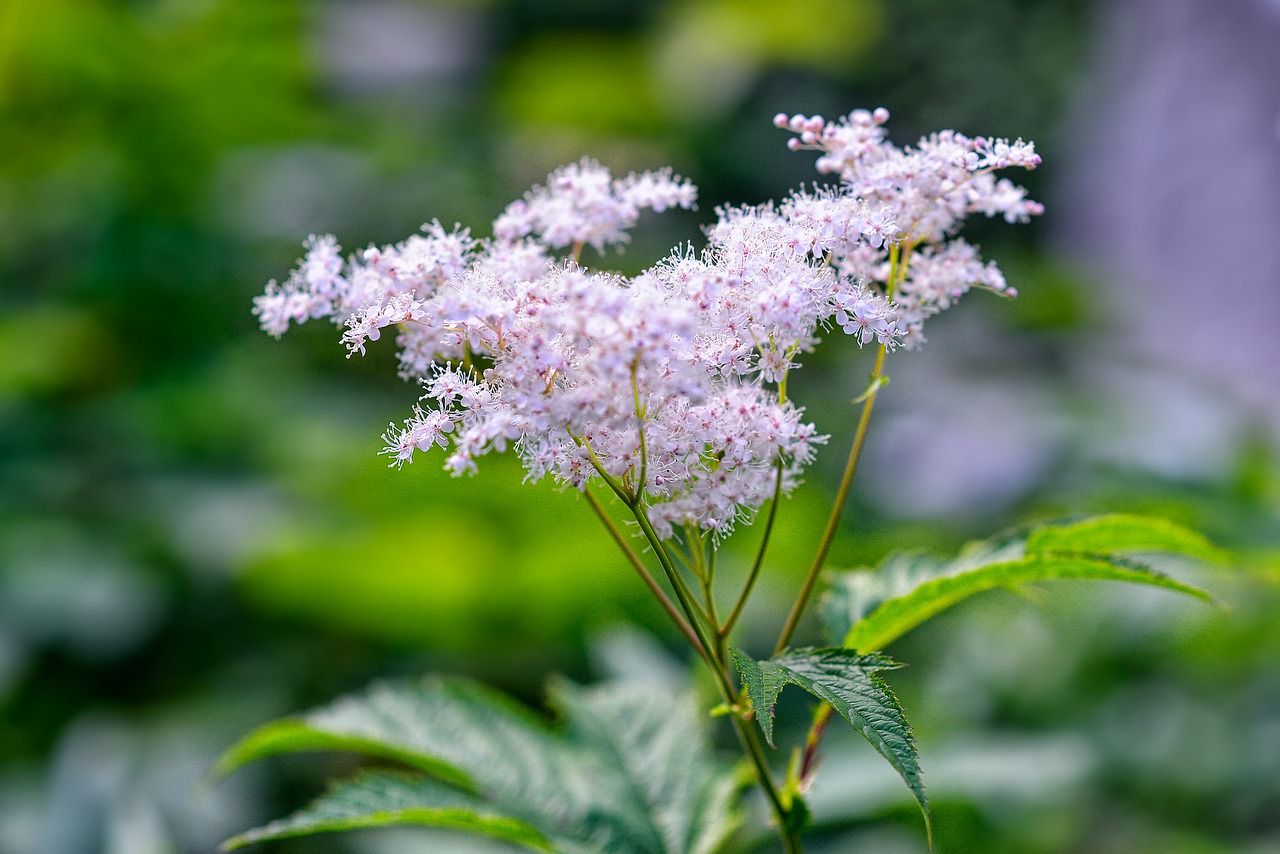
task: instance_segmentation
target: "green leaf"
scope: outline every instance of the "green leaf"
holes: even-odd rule
[[[845,648],[819,649],[803,648],[787,652],[769,661],[757,662],[735,651],[733,657],[753,702],[761,729],[771,736],[774,703],[783,684],[793,684],[828,703],[858,731],[898,772],[919,804],[928,828],[930,821],[915,743],[903,709],[884,681],[876,675],[878,671],[900,667],[898,663],[880,654],[861,654]]]
[[[972,543],[950,562],[920,555],[896,555],[885,560],[878,569],[831,574],[822,607],[823,622],[831,640],[858,650],[879,650],[934,615],[968,597],[993,588],[1011,588],[1023,584],[1056,579],[1086,579],[1122,581],[1160,587],[1212,602],[1207,593],[1124,557],[1129,554],[1160,552],[1221,561],[1222,553],[1196,533],[1164,520],[1115,514],[1062,525],[1047,526],[1001,540]]]
[[[221,756],[217,765],[217,773],[225,775],[250,762],[282,754],[309,751],[341,751],[359,753],[367,756],[395,761],[420,770],[465,789],[473,788],[470,778],[459,769],[430,755],[373,737],[363,736],[318,728],[304,719],[288,718],[264,725],[247,736]]]
[[[344,698],[299,718],[271,723],[250,734],[220,759],[219,768],[225,773],[248,761],[280,753],[313,750],[336,750],[357,752],[372,757],[395,760],[465,788],[502,787],[512,788],[535,783],[537,775],[559,776],[559,760],[542,721],[495,692],[464,680],[429,678],[416,683],[374,685],[364,694]],[[513,779],[496,768],[517,753],[520,767],[531,779]]]
[[[647,684],[619,684],[604,688],[585,689],[564,681],[552,686],[551,703],[562,711],[567,735],[608,766],[622,781],[616,806],[619,814],[634,813],[633,822],[654,844],[651,851],[709,854],[719,849],[740,823],[733,806],[740,784],[736,778],[720,769],[709,746],[707,720],[688,696],[676,696]]]
[[[1038,528],[1028,535],[1026,549],[1028,554],[1048,552],[1084,552],[1098,554],[1128,554],[1157,552],[1182,555],[1213,563],[1227,563],[1227,553],[1211,544],[1202,534],[1164,519],[1124,514],[1114,514],[1087,519],[1079,522]]]
[[[525,822],[494,811],[480,798],[425,777],[413,777],[382,773],[362,775],[352,781],[337,785],[307,808],[291,816],[237,836],[224,843],[223,850],[232,850],[252,843],[324,832],[406,824],[452,829],[508,841],[536,851],[550,852],[554,850],[549,842],[537,829]]]
[[[990,564],[955,575],[946,575],[923,582],[905,595],[886,600],[867,616],[853,625],[844,638],[844,645],[852,649],[880,649],[934,615],[971,596],[990,589],[1012,587],[1026,583],[1060,579],[1086,579],[1124,581],[1169,589],[1211,602],[1213,598],[1203,591],[1137,564],[1126,564],[1118,559],[1088,555],[1046,555]]]
[[[884,603],[906,595],[925,582],[943,575],[958,575],[993,563],[1021,558],[1024,554],[1024,540],[1020,538],[1011,541],[970,543],[950,562],[932,556],[913,553],[894,554],[887,557],[877,569],[865,569],[827,574],[828,586],[822,598],[821,617],[831,644],[842,644],[854,625],[871,614]]]
[[[914,738],[902,707],[885,682],[875,674],[881,670],[902,666],[881,654],[860,654],[844,648],[822,649],[805,648],[789,651],[773,661],[787,672],[789,681],[828,703],[857,730],[896,770],[910,789],[920,807],[928,829],[930,820]]]
[[[301,717],[264,726],[226,753],[219,765],[224,772],[261,757],[314,749],[350,750],[380,759],[394,759],[419,773],[411,778],[366,777],[336,789],[306,811],[232,840],[238,845],[265,838],[394,823],[427,824],[494,836],[564,854],[592,854],[601,850],[626,854],[713,854],[738,824],[733,807],[739,783],[711,757],[703,720],[689,698],[652,686],[611,685],[587,690],[560,683],[552,689],[552,705],[561,710],[565,725],[558,729],[494,692],[463,680],[430,678],[418,682],[377,686]]]
[[[772,661],[757,661],[736,649],[730,651],[733,661],[754,708],[756,718],[770,747],[774,747],[773,738],[773,726],[774,710],[779,693],[787,682],[787,672]]]

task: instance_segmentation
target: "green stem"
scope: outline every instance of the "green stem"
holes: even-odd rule
[[[703,536],[694,525],[687,525],[686,536],[694,562],[694,574],[699,579],[703,596],[704,611],[708,625],[715,635],[715,627],[719,625],[719,619],[715,602],[714,587],[716,562],[714,549],[709,550]]]
[[[677,547],[674,541],[660,541],[664,553],[670,562],[683,590],[701,625],[710,626],[714,624],[714,618],[706,603],[710,599],[699,600],[690,584],[681,570],[680,565],[697,581],[705,594],[706,588],[706,572],[702,554],[694,550],[692,543],[687,543],[684,548]],[[643,513],[644,505],[637,505]],[[684,535],[689,536],[687,528]]]
[[[686,525],[683,532],[683,542],[676,540],[678,547],[669,548],[669,553],[692,575],[700,580],[704,578],[703,559],[701,555],[695,554],[692,543],[698,541],[696,536],[691,536],[691,526]]]
[[[696,650],[699,646],[698,637],[651,575],[593,493],[584,489],[583,494],[611,536],[640,576],[642,580],[686,638]]]
[[[634,517],[663,567],[682,607],[699,638],[705,653],[703,657],[713,675],[723,702],[732,708],[737,700],[737,694],[731,682],[717,627],[713,623],[710,627],[718,642],[714,646],[703,634],[703,629],[695,615],[691,594],[639,503],[630,505]],[[748,721],[736,713],[730,715],[740,743],[752,764],[758,781],[777,820],[785,851],[789,854],[801,854],[802,846],[796,832],[789,827],[789,812],[773,780],[764,749],[759,737]]]
[[[776,644],[774,654],[778,654],[786,647],[795,631],[813,590],[834,538],[847,499],[849,488],[861,454],[870,418],[881,382],[883,366],[887,352],[887,345],[882,343],[878,347],[867,390],[862,399],[863,405],[853,443],[829,518],[812,565]],[[891,300],[900,284],[904,281],[915,243],[892,244],[889,250],[890,268],[885,287],[885,296]]]
[[[827,524],[825,531],[811,567],[775,647],[774,655],[778,654],[786,647],[795,631],[813,590],[835,536],[848,494],[851,482],[862,451],[872,410],[876,399],[887,349],[882,343],[878,348],[871,376],[853,443]]]
[[[714,648],[706,636],[702,621],[698,616],[700,609],[696,606],[691,592],[662,542],[657,536],[642,506],[637,502],[631,502],[629,508],[662,566],[679,604],[705,652],[704,658],[718,676],[718,682],[727,683],[727,677],[722,668],[717,667],[713,652]]]
[[[708,553],[706,563],[706,586],[708,612],[714,626],[719,626],[719,618],[714,597],[714,587],[716,575],[718,550],[713,542],[707,549]]]
[[[778,824],[778,829],[786,854],[802,854],[803,846],[797,830],[789,826],[789,812],[774,784],[763,746],[752,723],[735,714],[731,715],[740,743],[750,759],[761,787],[765,793]]]
[[[762,539],[754,562],[745,585],[728,617],[719,630],[720,638],[726,638],[741,614],[759,576],[770,539],[780,500],[784,466],[783,461],[778,459],[775,488],[769,513],[767,517]]]
[[[636,494],[616,478],[609,474],[596,455],[589,442],[578,437],[573,437],[575,441],[587,450],[589,459],[596,471],[620,500],[630,507],[636,500]]]
[[[647,451],[645,431],[645,424],[646,412],[642,409],[638,381],[638,370],[641,356],[637,355],[636,359],[631,367],[631,383],[633,395],[633,405],[637,421],[638,443],[641,462],[635,489],[636,495],[643,495],[647,485]]]

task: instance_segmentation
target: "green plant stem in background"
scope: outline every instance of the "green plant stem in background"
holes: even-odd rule
[[[690,589],[681,576],[666,548],[655,532],[642,506],[638,503],[631,503],[629,508],[662,566],[686,616],[698,638],[704,653],[704,659],[713,670],[726,702],[731,702],[733,697],[726,669],[714,654],[715,646],[705,634],[707,617],[705,611],[699,608]]]
[[[799,828],[794,827],[790,819],[790,811],[783,801],[772,779],[772,775],[758,734],[752,723],[737,714],[731,714],[731,718],[740,742],[751,760],[761,786],[769,802],[778,823],[778,830],[786,854],[804,854]]]
[[[711,629],[712,637],[718,649],[717,659],[727,660],[723,646],[723,637],[717,628],[721,624],[716,605],[714,588],[717,552],[713,542],[707,543],[694,526],[688,526],[686,535],[689,541],[695,562],[694,571],[700,581],[708,624]],[[708,534],[706,540],[712,539]],[[696,544],[696,551],[692,548]]]

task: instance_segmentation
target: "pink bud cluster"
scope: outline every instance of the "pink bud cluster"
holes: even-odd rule
[[[625,242],[641,211],[693,207],[697,190],[668,170],[616,178],[592,159],[565,166],[502,212],[484,241],[433,221],[405,241],[343,258],[333,237],[310,237],[303,260],[283,284],[272,281],[253,309],[267,332],[279,336],[292,324],[325,316],[344,326],[343,341],[353,354],[393,329],[403,376],[422,382],[424,393],[410,418],[386,431],[384,452],[398,466],[435,447],[446,449],[445,467],[456,475],[474,472],[480,456],[514,448],[532,480],[547,476],[576,489],[601,481],[643,505],[658,534],[664,538],[689,525],[722,537],[781,488],[789,491],[825,439],[781,390],[798,357],[818,344],[820,330],[838,327],[862,345],[918,341],[920,324],[974,285],[1011,293],[994,265],[984,264],[970,245],[947,237],[968,211],[1021,220],[1039,208],[988,175],[1001,165],[1033,165],[1030,145],[939,134],[909,152],[895,149],[883,140],[884,114],[859,112],[834,125],[814,118],[779,116],[779,124],[797,133],[796,145],[823,150],[820,169],[841,174],[841,187],[798,192],[778,205],[720,208],[704,249],[680,248],[632,279],[586,268],[577,260],[584,245],[600,251]],[[914,254],[889,282],[889,253]]]

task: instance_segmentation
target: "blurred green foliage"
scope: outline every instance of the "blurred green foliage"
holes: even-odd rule
[[[1084,2],[755,2],[374,2],[353,6],[282,0],[9,0],[0,6],[0,852],[211,851],[219,838],[295,806],[324,765],[290,767],[283,784],[250,775],[195,801],[188,794],[215,754],[251,726],[390,674],[465,671],[537,701],[548,674],[601,675],[596,634],[626,620],[677,645],[584,505],[572,495],[524,485],[514,464],[489,460],[477,479],[452,481],[426,461],[396,473],[375,456],[380,428],[405,416],[415,392],[396,380],[388,353],[344,361],[334,328],[303,328],[279,345],[258,334],[248,308],[266,279],[285,275],[306,233],[333,231],[347,248],[397,240],[434,215],[484,231],[485,222],[550,168],[589,153],[622,170],[671,164],[702,186],[702,207],[776,197],[811,174],[808,160],[787,156],[768,120],[779,110],[831,114],[884,103],[903,139],[944,126],[1037,139],[1051,165],[1088,32]],[[1083,738],[1089,771],[1034,803],[959,778],[936,792],[940,851],[1240,851],[1280,839],[1276,723],[1279,604],[1271,587],[1220,580],[1236,610],[1204,617],[1089,594],[1057,607],[984,599],[905,639],[894,655],[917,665],[895,681],[919,726],[926,774],[971,735]],[[858,503],[833,554],[843,566],[872,561],[901,546],[943,549],[1021,516],[1129,508],[1165,513],[1241,550],[1261,576],[1280,567],[1274,450],[1260,439],[1215,483],[1176,483],[1061,459],[1015,501],[948,522],[897,518],[871,492]],[[1092,318],[1075,276],[1044,255],[1035,227],[1016,245],[987,248],[1025,295],[994,321],[1034,355],[1019,366],[1065,399],[1089,400],[1066,368]],[[819,466],[788,509],[742,643],[768,642],[791,578],[801,572],[837,472]],[[818,353],[796,389],[840,446],[843,412],[867,368],[845,355]],[[919,851],[919,830],[908,808],[872,798],[830,838],[833,852],[853,837]],[[675,242],[697,238],[697,216],[654,222],[615,264],[634,271]],[[747,533],[725,572],[741,572],[755,539]]]

